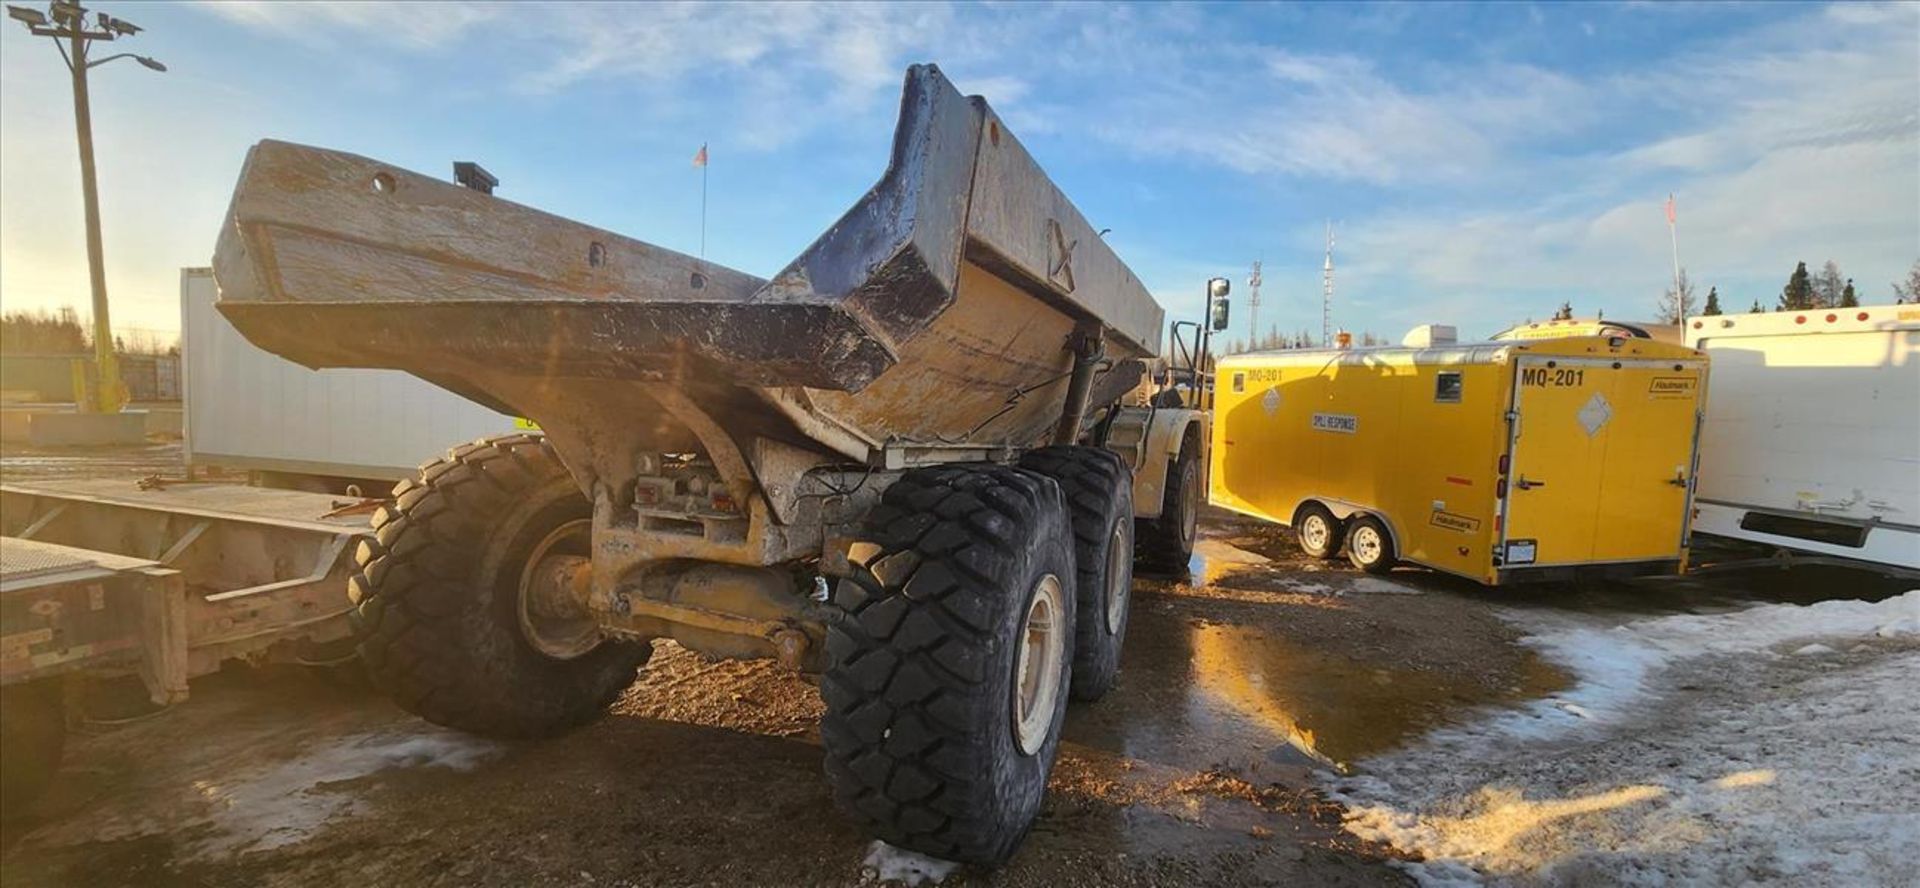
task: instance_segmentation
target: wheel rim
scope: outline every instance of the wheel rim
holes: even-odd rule
[[[1127,610],[1130,593],[1131,580],[1132,548],[1127,539],[1126,526],[1131,519],[1123,516],[1114,526],[1109,543],[1107,570],[1108,586],[1106,590],[1105,615],[1107,629],[1110,635],[1118,635]]]
[[[1045,743],[1053,722],[1059,691],[1066,627],[1062,626],[1063,606],[1062,584],[1054,574],[1046,574],[1036,584],[1022,627],[1018,650],[1013,713],[1016,739],[1021,754],[1036,755]]]
[[[518,587],[518,616],[522,634],[535,650],[553,659],[567,660],[582,656],[597,647],[602,640],[599,627],[582,599],[573,593],[566,578],[589,562],[591,520],[579,519],[560,524],[536,545],[525,562]]]
[[[1314,552],[1321,552],[1326,550],[1330,537],[1330,529],[1323,517],[1316,513],[1307,516],[1302,523],[1301,532],[1301,538],[1306,548]]]
[[[1375,563],[1379,560],[1382,550],[1382,540],[1377,530],[1369,525],[1364,525],[1355,529],[1351,545],[1357,558],[1364,563],[1369,564]]]

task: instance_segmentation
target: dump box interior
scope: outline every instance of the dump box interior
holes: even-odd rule
[[[747,452],[760,440],[864,462],[891,446],[1024,446],[1043,436],[1058,418],[1072,361],[1064,346],[1074,333],[1099,335],[1110,360],[1156,354],[1163,314],[1154,300],[982,99],[964,97],[930,64],[909,69],[890,161],[879,183],[792,263],[767,280],[355,155],[267,140],[251,150],[214,258],[222,312],[254,344],[307,366],[398,368],[542,425],[584,485],[620,479],[636,454],[710,442],[717,431]]]

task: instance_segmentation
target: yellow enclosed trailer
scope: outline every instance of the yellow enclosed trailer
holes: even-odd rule
[[[1697,350],[1650,340],[1619,337],[1581,337],[1549,340],[1252,353],[1220,359],[1209,497],[1218,506],[1292,526],[1308,554],[1333,557],[1342,549],[1361,568],[1382,572],[1397,562],[1418,564],[1493,585],[1591,572],[1619,575],[1677,572],[1684,568],[1707,359]]]

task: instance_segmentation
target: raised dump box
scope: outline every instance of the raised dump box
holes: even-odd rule
[[[354,583],[368,664],[401,704],[439,723],[506,736],[552,733],[595,717],[631,681],[653,638],[669,637],[714,655],[773,658],[823,673],[829,775],[845,808],[882,838],[935,855],[991,864],[1011,854],[1039,806],[1067,694],[1095,699],[1112,683],[1125,624],[1137,516],[1149,551],[1174,564],[1190,551],[1205,436],[1203,412],[1120,403],[1159,344],[1163,311],[981,98],[962,97],[932,65],[909,69],[890,161],[881,181],[795,261],[769,281],[354,155],[265,141],[248,156],[214,260],[222,311],[254,344],[309,366],[398,368],[540,425],[545,434],[502,437],[459,448],[398,488]]]

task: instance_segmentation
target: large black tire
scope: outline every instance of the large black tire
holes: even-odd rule
[[[10,822],[23,818],[52,782],[63,754],[66,734],[65,713],[59,685],[56,681],[41,681],[0,688],[0,819]]]
[[[1135,523],[1141,564],[1151,570],[1167,573],[1184,573],[1188,568],[1197,535],[1197,520],[1203,494],[1198,457],[1199,446],[1196,437],[1190,434],[1183,440],[1179,456],[1170,462],[1163,497],[1162,511],[1157,518],[1140,519]]]
[[[1091,702],[1102,698],[1115,684],[1128,620],[1134,556],[1134,528],[1131,473],[1119,455],[1100,447],[1054,446],[1030,452],[1021,458],[1020,466],[1055,479],[1060,485],[1071,515],[1076,568],[1075,591],[1076,623],[1071,696],[1075,700]]]
[[[516,434],[491,438],[458,447],[394,488],[395,502],[373,516],[374,536],[361,544],[350,588],[359,653],[373,682],[403,708],[434,723],[484,735],[517,738],[553,735],[599,718],[633,679],[651,651],[647,644],[607,641],[578,656],[562,659],[538,651],[521,628],[520,598],[523,568],[535,548],[559,527],[591,518],[591,507],[541,435]]]
[[[828,628],[829,665],[820,685],[827,710],[821,726],[827,776],[839,805],[873,835],[895,845],[950,860],[995,867],[1013,854],[1037,816],[1057,749],[1072,673],[1073,552],[1066,508],[1056,482],[1012,466],[936,466],[909,472],[885,491],[849,552],[848,573],[838,583],[832,600],[846,615]],[[1051,655],[1024,662],[1020,656],[1036,600],[1054,606]],[[1053,680],[1027,683],[1046,698],[1021,695],[1016,673],[1027,664]],[[1015,710],[1032,699],[1025,736]]]

